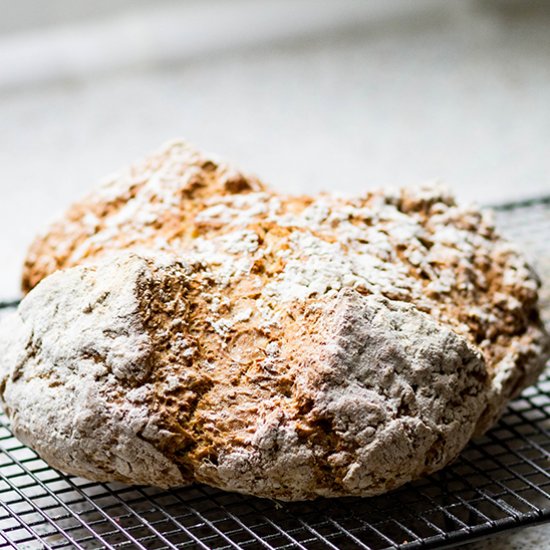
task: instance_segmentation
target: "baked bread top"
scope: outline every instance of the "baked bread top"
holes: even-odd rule
[[[460,452],[473,433],[482,433],[497,419],[508,400],[536,379],[544,364],[548,340],[537,313],[537,280],[520,253],[497,235],[489,212],[458,206],[446,190],[436,186],[372,192],[353,199],[325,193],[316,197],[284,196],[269,190],[260,182],[181,142],[172,142],[145,161],[113,177],[71,210],[31,247],[25,266],[24,287],[27,291],[43,279],[1,331],[3,398],[17,434],[59,468],[88,477],[167,486],[199,480],[228,489],[285,499],[377,494],[444,466]],[[99,446],[85,447],[102,424],[106,427]],[[65,395],[66,407],[54,410],[55,395]],[[78,384],[91,388],[77,404]],[[48,437],[47,425],[65,426]],[[72,460],[63,459],[63,449],[70,447]]]

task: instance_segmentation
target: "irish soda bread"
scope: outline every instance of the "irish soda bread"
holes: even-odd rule
[[[379,494],[433,471],[453,460],[473,435],[482,433],[495,422],[509,400],[538,377],[548,353],[548,339],[537,313],[537,280],[519,253],[496,234],[489,212],[458,206],[444,188],[432,187],[373,192],[354,198],[325,194],[314,197],[281,196],[259,182],[181,142],[173,142],[149,158],[109,179],[33,243],[25,265],[24,289],[31,292],[0,328],[0,393],[15,434],[55,467],[89,478],[169,487],[196,481],[255,495],[291,500],[330,496]]]

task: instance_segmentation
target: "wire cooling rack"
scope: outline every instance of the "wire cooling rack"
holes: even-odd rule
[[[496,427],[485,436],[470,444],[457,460],[443,471],[383,496],[363,499],[350,498],[287,504],[230,493],[199,485],[169,491],[107,483],[95,483],[63,474],[47,466],[37,455],[14,438],[4,417],[0,415],[0,548],[139,548],[143,549],[186,548],[221,549],[239,548],[304,549],[331,549],[441,548],[484,537],[509,529],[550,521],[550,376],[548,371],[537,384],[512,403]],[[550,283],[550,198],[498,207],[497,218],[504,233],[520,242],[544,279]],[[547,286],[542,292],[544,313],[550,321],[550,293]]]

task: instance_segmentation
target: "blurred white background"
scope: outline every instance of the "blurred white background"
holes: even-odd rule
[[[181,136],[257,174],[278,189],[289,192],[314,192],[321,189],[359,192],[375,186],[411,184],[433,179],[445,180],[462,199],[490,203],[550,193],[550,2],[515,0],[201,0],[95,0],[89,3],[66,0],[0,0],[0,187],[0,300],[18,296],[20,262],[33,235],[103,176],[150,151],[169,138]]]

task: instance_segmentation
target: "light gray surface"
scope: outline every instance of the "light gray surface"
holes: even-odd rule
[[[74,71],[74,59],[86,62],[88,49],[78,42],[80,24],[88,42],[103,37],[104,24],[93,19],[74,23],[70,27],[72,65],[55,49],[61,80],[45,84],[40,78],[19,88],[4,75],[0,96],[0,164],[2,168],[0,216],[0,297],[17,295],[19,266],[26,246],[40,227],[88,189],[99,178],[157,146],[166,139],[182,135],[206,149],[213,150],[255,172],[282,191],[311,192],[326,188],[357,192],[379,185],[416,183],[431,178],[446,180],[464,200],[497,201],[550,191],[550,35],[550,4],[511,8],[516,3],[483,1],[445,2],[422,1],[412,4],[394,0],[381,9],[378,3],[362,3],[372,10],[361,15],[356,2],[348,2],[356,23],[339,14],[332,29],[326,27],[331,13],[343,4],[324,2],[311,33],[306,16],[316,4],[309,0],[298,1],[293,15],[301,19],[291,34],[271,30],[271,44],[240,47],[232,25],[216,24],[217,33],[225,32],[232,48],[185,51],[185,42],[175,44],[167,66],[162,64],[167,45],[155,51],[155,37],[162,34],[163,21],[178,19],[184,35],[189,21],[206,33],[212,13],[193,1],[175,6],[164,3],[156,10],[142,2],[126,19],[117,14],[123,37],[126,23],[133,29],[140,20],[151,44],[153,66],[133,64],[102,71],[101,64],[90,64],[90,73]],[[247,2],[238,1],[231,22],[247,17],[238,34],[257,24],[270,28],[259,10],[246,11]],[[13,48],[13,32],[0,41],[6,60]],[[274,25],[281,25],[288,2],[273,10]],[[50,27],[44,38],[44,60],[48,55]],[[21,63],[32,67],[32,58],[22,57]]]
[[[550,548],[550,524],[537,526],[516,531],[489,538],[479,542],[464,545],[459,548],[462,550],[546,550]]]

